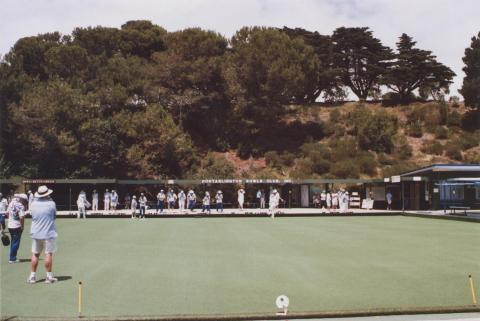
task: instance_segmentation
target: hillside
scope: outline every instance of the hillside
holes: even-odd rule
[[[408,169],[436,163],[480,163],[480,131],[476,129],[479,125],[478,115],[471,112],[462,104],[451,104],[431,102],[425,103],[418,103],[390,108],[383,107],[380,103],[368,103],[364,105],[354,102],[337,105],[291,105],[282,120],[286,124],[301,124],[310,128],[316,124],[324,137],[315,140],[310,135],[298,143],[298,149],[267,151],[263,157],[239,158],[237,149],[224,152],[217,152],[210,154],[221,163],[226,162],[225,166],[232,166],[236,176],[255,177],[290,177],[295,178],[318,177],[385,177]],[[358,148],[358,134],[355,130],[359,110],[367,110],[375,114],[384,113],[398,120],[397,132],[391,136],[393,146],[390,152],[375,151],[375,147]]]

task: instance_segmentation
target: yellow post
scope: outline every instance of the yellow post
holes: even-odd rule
[[[477,305],[477,300],[475,290],[474,283],[473,279],[471,275],[469,275],[469,280],[471,292],[473,304],[476,305]]]
[[[81,316],[82,310],[82,283],[81,280],[78,284],[78,312],[79,316]]]

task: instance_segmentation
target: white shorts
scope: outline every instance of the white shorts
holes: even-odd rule
[[[32,253],[36,254],[40,254],[43,249],[45,254],[54,253],[55,253],[57,249],[56,244],[56,238],[52,238],[48,239],[32,239]]]

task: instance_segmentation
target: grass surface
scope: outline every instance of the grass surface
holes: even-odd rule
[[[54,261],[54,272],[62,281],[52,285],[41,283],[29,285],[25,282],[29,273],[29,261],[10,265],[6,248],[2,248],[1,275],[1,316],[76,316],[77,283],[81,280],[84,284],[84,315],[96,316],[160,315],[275,312],[274,299],[281,294],[289,295],[292,312],[378,308],[470,305],[471,301],[467,275],[471,274],[477,277],[477,286],[480,281],[480,224],[462,222],[402,217],[313,217],[307,218],[231,218],[152,219],[145,221],[132,221],[128,219],[92,219],[84,221],[65,219],[57,221],[59,233],[58,245],[59,249]],[[28,233],[24,233],[19,258],[28,260],[31,244]],[[44,278],[43,265],[39,270],[38,277]]]

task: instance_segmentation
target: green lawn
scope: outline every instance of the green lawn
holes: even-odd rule
[[[214,314],[275,312],[274,298],[283,293],[290,297],[290,311],[314,311],[401,307],[420,307],[470,305],[471,299],[467,276],[472,273],[480,284],[480,224],[464,222],[404,217],[300,217],[295,218],[198,218],[148,219],[144,221],[133,221],[129,219],[90,219],[83,221],[68,219],[58,219],[58,250],[54,264],[54,271],[63,281],[52,285],[41,283],[29,285],[25,282],[29,273],[29,262],[8,265],[7,249],[1,249],[1,316],[76,316],[76,302],[77,284],[80,279],[84,284],[84,315],[107,316],[193,314]],[[28,233],[24,233],[19,258],[28,259],[31,245]],[[38,277],[44,278],[43,265],[39,270]]]

